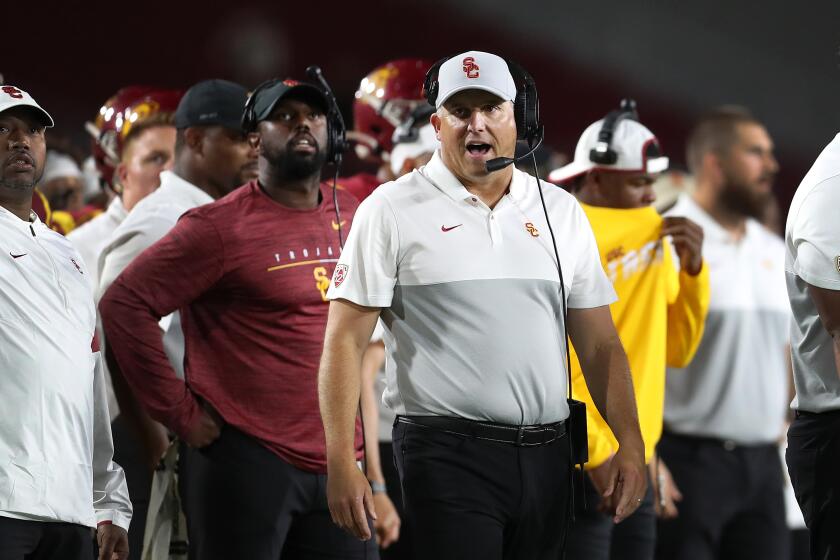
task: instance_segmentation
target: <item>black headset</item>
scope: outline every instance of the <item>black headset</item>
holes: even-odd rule
[[[326,151],[327,155],[326,162],[340,166],[342,155],[347,150],[346,133],[346,127],[334,95],[329,85],[326,81],[319,67],[311,65],[307,70],[307,75],[317,83],[312,85],[322,92],[327,102],[327,144]],[[258,122],[255,106],[257,97],[260,92],[270,88],[284,80],[275,78],[263,82],[250,94],[246,101],[242,117],[242,128],[246,133],[256,131]]]
[[[514,113],[517,131],[517,139],[527,141],[530,147],[537,142],[542,140],[543,128],[539,121],[539,101],[537,89],[534,81],[530,74],[521,66],[512,60],[505,59],[509,70],[516,86],[517,93],[514,102]],[[445,57],[434,64],[427,73],[424,82],[423,92],[426,99],[432,106],[436,106],[436,102],[439,90],[438,75],[441,65],[452,57]]]
[[[620,123],[626,119],[639,121],[636,103],[633,99],[626,98],[621,101],[620,108],[609,113],[604,119],[601,129],[598,134],[598,140],[595,147],[590,150],[589,158],[592,162],[604,165],[611,165],[617,163],[618,155],[613,149],[611,145],[615,131]]]

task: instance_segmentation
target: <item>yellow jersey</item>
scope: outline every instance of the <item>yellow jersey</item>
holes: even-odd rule
[[[683,367],[690,362],[701,340],[710,297],[709,276],[705,262],[699,275],[693,276],[679,270],[679,263],[671,243],[660,238],[663,219],[652,207],[637,209],[615,209],[581,204],[592,226],[603,266],[618,296],[618,300],[610,306],[610,311],[629,361],[644,444],[646,462],[650,461],[662,433],[666,366]],[[589,459],[586,468],[591,469],[601,465],[618,450],[618,443],[607,424],[595,407],[584,380],[576,354],[572,348],[572,383],[575,398],[587,404]]]

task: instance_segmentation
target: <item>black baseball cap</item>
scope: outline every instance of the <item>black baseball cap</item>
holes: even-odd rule
[[[271,114],[278,102],[292,95],[299,99],[317,106],[327,113],[329,109],[329,102],[323,90],[312,84],[288,79],[283,81],[279,81],[258,91],[253,105],[255,122],[266,120]]]
[[[242,85],[225,80],[217,79],[213,79],[200,82],[192,86],[183,96],[174,115],[174,124],[177,129],[181,129],[194,126],[216,125],[235,130],[242,130],[241,120],[242,113],[248,94],[247,89]]]

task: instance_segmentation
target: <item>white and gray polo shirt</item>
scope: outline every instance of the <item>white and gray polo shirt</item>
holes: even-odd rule
[[[378,189],[360,205],[327,295],[331,299],[345,299],[364,306],[383,308],[387,387],[382,400],[398,414],[451,416],[508,424],[545,424],[567,418],[565,358],[557,265],[534,178],[515,169],[509,191],[492,210],[466,189],[435,154],[428,165]],[[588,308],[608,305],[617,298],[603,270],[589,222],[575,199],[558,187],[542,185],[558,245],[569,308]]]
[[[840,134],[822,152],[798,188],[791,204],[786,227],[786,249],[785,268],[788,293],[793,314],[790,331],[794,380],[796,395],[791,407],[799,410],[818,412],[840,409],[840,381],[834,356],[832,339],[821,323],[817,310],[807,291],[807,284],[829,290],[840,290],[840,186]]]
[[[674,433],[717,438],[741,444],[760,444],[774,442],[781,436],[786,413],[788,392],[788,325],[790,310],[786,295],[783,275],[784,249],[781,239],[753,219],[747,219],[745,235],[738,241],[690,198],[685,194],[667,214],[688,217],[704,229],[703,257],[710,271],[710,304],[703,337],[692,362],[685,369],[669,368],[667,372],[664,421],[666,429]]]

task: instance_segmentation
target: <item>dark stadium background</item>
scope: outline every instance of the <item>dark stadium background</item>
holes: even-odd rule
[[[768,124],[782,168],[777,185],[783,209],[816,155],[840,127],[840,54],[840,2],[734,2],[723,0],[648,1],[428,0],[377,1],[373,0],[283,2],[83,2],[5,3],[0,70],[6,81],[31,92],[57,119],[57,133],[87,145],[82,123],[92,118],[102,102],[122,85],[142,83],[185,88],[202,78],[230,78],[251,87],[270,76],[301,77],[308,64],[320,64],[334,88],[349,121],[353,90],[371,68],[391,58],[421,56],[434,59],[468,49],[488,50],[515,59],[531,71],[539,87],[548,145],[570,154],[582,129],[628,95],[638,99],[642,120],[657,133],[675,164],[683,163],[683,139],[694,118],[705,109],[725,102],[745,105]]]

